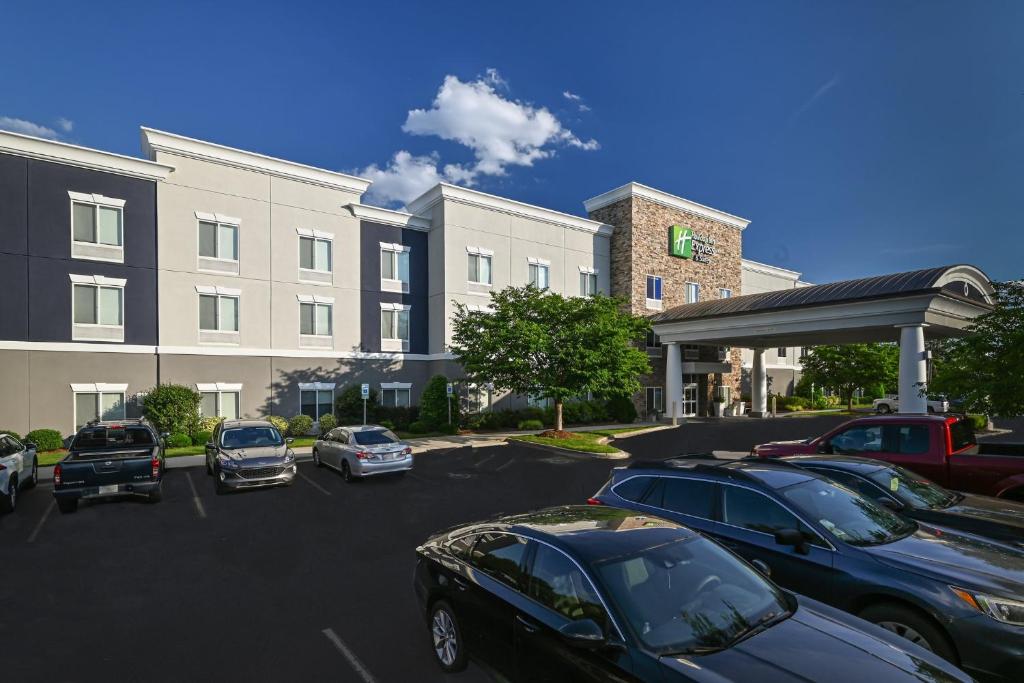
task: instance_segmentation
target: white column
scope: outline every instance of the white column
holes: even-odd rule
[[[899,326],[900,332],[900,346],[898,384],[899,412],[904,413],[918,413],[922,414],[927,412],[927,398],[925,394],[927,364],[924,339],[924,324]]]
[[[762,417],[766,415],[767,411],[767,376],[764,359],[765,352],[765,348],[753,348],[753,360],[751,378],[751,403],[750,414],[755,417]]]
[[[665,415],[670,418],[682,416],[682,379],[681,352],[680,343],[672,343],[663,343],[663,352],[665,356],[666,373],[665,382]]]

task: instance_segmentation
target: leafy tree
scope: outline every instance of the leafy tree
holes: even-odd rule
[[[989,415],[1012,416],[1024,414],[1024,294],[1024,281],[993,283],[995,291],[995,309],[978,317],[968,328],[965,336],[933,343],[933,376],[928,388],[963,401],[967,411]]]
[[[831,387],[838,391],[842,399],[846,401],[849,410],[853,410],[853,394],[857,388],[878,385],[894,386],[897,382],[899,350],[897,345],[889,343],[814,346],[803,360],[803,376],[800,383],[813,383],[820,387]]]
[[[567,297],[529,285],[525,287],[511,287],[491,293],[491,311],[473,311],[456,302],[451,349],[472,382],[493,382],[494,388],[552,400],[555,405],[555,430],[563,429],[562,409],[565,400],[590,392],[599,397],[622,396],[640,391],[638,376],[650,372],[647,354],[637,348],[650,328],[648,320],[626,313],[621,300],[604,296],[586,297]]]
[[[161,384],[150,390],[146,395],[143,402],[143,414],[159,431],[174,434],[185,434],[188,438],[198,430],[200,418],[199,413],[201,398],[199,393],[188,386],[173,384]]]
[[[339,424],[346,425],[363,425],[363,400],[361,396],[361,385],[354,384],[346,387],[343,391],[336,395],[334,409]],[[371,387],[369,397],[366,402],[366,416],[367,424],[372,424],[378,422],[378,411],[380,407],[377,391]]]
[[[452,423],[457,425],[459,420],[458,407],[459,403],[454,396],[450,400],[447,394],[448,379],[442,375],[435,375],[428,382],[420,398],[419,420],[425,423],[433,430],[448,424],[449,401],[451,403],[452,417]]]

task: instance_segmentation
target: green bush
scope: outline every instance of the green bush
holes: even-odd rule
[[[451,403],[451,420],[453,424],[458,424],[458,401],[448,397],[447,392],[448,379],[442,375],[435,375],[427,383],[420,398],[419,413],[418,420],[427,423],[433,430],[449,423],[449,403]]]
[[[187,433],[179,432],[170,435],[167,439],[167,446],[170,448],[182,448],[192,446],[192,439]]]
[[[215,416],[208,416],[200,418],[198,425],[198,430],[202,432],[208,432],[212,433],[215,429],[224,419],[223,417]]]
[[[387,429],[394,431],[397,427],[391,421],[387,420],[382,420],[377,423],[381,426]]]
[[[15,431],[7,429],[0,429],[0,434],[6,434],[11,436],[20,441],[23,440],[19,433]]]
[[[450,435],[457,435],[459,431],[458,425],[454,423],[450,424],[446,423],[436,430],[443,434]]]
[[[418,406],[397,406],[399,407],[377,406],[375,421],[379,425],[386,421],[391,423],[396,428],[405,432],[411,423],[419,419],[419,410]]]
[[[188,435],[198,430],[199,424],[200,394],[188,386],[172,384],[162,384],[151,389],[146,395],[143,401],[143,414],[156,428],[158,432],[178,433]]]
[[[630,396],[620,396],[609,399],[607,403],[607,409],[609,417],[617,423],[629,424],[635,421],[637,417],[637,411]]]
[[[191,441],[191,445],[196,446],[204,446],[212,440],[212,432],[201,429],[194,434],[193,435]]]
[[[347,387],[336,395],[335,401],[334,412],[339,424],[346,425],[363,425],[363,401],[361,397],[361,385],[354,384]],[[368,400],[366,402],[366,420],[368,424],[378,423],[381,417],[378,413],[380,408],[378,392],[371,387]]]
[[[417,420],[410,424],[408,431],[414,434],[423,434],[428,432],[432,429],[430,425],[423,421]]]
[[[271,415],[266,418],[266,421],[272,425],[283,435],[287,434],[289,421],[279,415]]]
[[[544,426],[541,421],[537,420],[524,420],[518,423],[518,430],[541,430]]]
[[[337,427],[337,421],[332,414],[325,414],[320,416],[319,425],[320,434],[323,435]]]
[[[307,436],[313,428],[313,419],[307,415],[299,414],[291,418],[288,422],[288,436],[293,437],[300,437]]]
[[[989,419],[987,415],[977,414],[969,414],[966,416],[971,423],[975,431],[982,431],[986,429],[988,425]]]
[[[63,447],[63,439],[59,431],[52,429],[36,429],[26,434],[24,438],[24,442],[30,442],[35,444],[38,452],[50,451],[59,449]]]

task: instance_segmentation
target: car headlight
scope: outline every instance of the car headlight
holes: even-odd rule
[[[217,460],[218,464],[223,468],[228,469],[235,469],[238,465],[234,460],[223,454],[217,454]]]
[[[970,591],[955,587],[950,587],[955,594],[968,605],[992,618],[1004,623],[1015,625],[1024,625],[1024,602]]]
[[[294,460],[295,456],[294,452],[289,449],[289,450],[286,451],[285,456],[285,462],[289,462]]]

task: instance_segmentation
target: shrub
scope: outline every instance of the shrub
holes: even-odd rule
[[[265,419],[278,430],[283,436],[288,432],[289,422],[284,418],[277,415],[271,415]]]
[[[187,433],[179,432],[170,435],[167,439],[167,446],[170,448],[182,448],[192,446],[192,439]]]
[[[452,424],[458,424],[458,401],[449,399],[447,392],[448,379],[442,375],[435,375],[428,382],[420,398],[419,421],[426,422],[433,430],[448,423],[449,402],[451,404]]]
[[[410,406],[408,407],[402,406],[397,407],[377,406],[375,422],[382,425],[384,421],[390,422],[396,429],[406,431],[411,423],[419,419],[419,410],[418,406]],[[361,423],[361,414],[359,422]]]
[[[35,443],[38,452],[56,450],[63,447],[63,439],[59,431],[52,429],[36,429],[26,434],[23,441]]]
[[[381,426],[393,431],[397,428],[395,426],[390,420],[381,420],[378,424]]]
[[[212,438],[212,432],[200,429],[200,430],[193,434],[191,441],[191,445],[196,446],[205,446]]]
[[[437,430],[443,434],[450,435],[457,435],[459,431],[458,425],[456,423],[448,424],[446,423]]]
[[[207,416],[201,418],[198,423],[198,430],[200,431],[212,433],[220,422],[224,421],[224,417],[214,416]]]
[[[143,415],[156,427],[157,431],[189,435],[197,431],[199,422],[200,394],[188,386],[172,384],[161,384],[150,390],[146,395],[143,402]]]
[[[288,422],[288,436],[297,437],[307,436],[313,428],[313,419],[307,415],[299,414],[291,418]]]
[[[336,395],[334,410],[335,415],[340,424],[363,425],[363,400],[361,396],[361,385],[354,384],[347,387]],[[366,418],[368,425],[379,421],[378,411],[381,407],[379,403],[378,392],[371,387],[369,397],[366,403]]]
[[[630,396],[619,396],[608,399],[607,406],[607,410],[610,418],[618,423],[629,424],[635,421],[637,417],[637,411]]]
[[[423,434],[431,431],[431,426],[422,421],[418,420],[409,425],[409,432],[416,434]]]
[[[982,431],[987,429],[989,419],[987,415],[977,414],[969,414],[966,416],[971,423],[975,431]]]
[[[20,441],[24,441],[23,440],[19,433],[13,430],[5,429],[0,429],[0,434],[6,434],[11,436]]]
[[[544,426],[542,422],[538,420],[524,420],[519,422],[518,427],[519,430],[540,430],[544,428]]]
[[[337,421],[332,414],[325,414],[320,416],[319,423],[319,429],[321,434],[325,434],[337,427]]]

